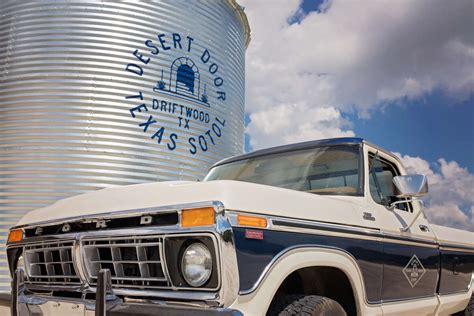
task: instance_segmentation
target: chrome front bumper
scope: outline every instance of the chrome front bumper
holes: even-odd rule
[[[224,308],[198,307],[182,305],[173,305],[163,302],[145,303],[147,302],[125,302],[121,299],[115,296],[112,290],[110,278],[110,271],[105,269],[100,271],[99,275],[95,301],[91,300],[81,300],[69,298],[52,297],[26,294],[23,283],[24,277],[24,270],[16,270],[12,283],[12,292],[11,297],[5,296],[0,297],[0,305],[6,305],[10,302],[11,316],[38,315],[96,316],[114,315],[120,316],[125,315],[163,315],[169,316],[180,315],[191,315],[195,316],[214,315],[227,315],[238,316],[243,315],[240,311]]]

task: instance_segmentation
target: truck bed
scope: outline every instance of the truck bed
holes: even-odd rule
[[[439,244],[440,254],[440,267],[441,272],[438,290],[439,294],[449,294],[464,291],[471,286],[472,278],[472,273],[474,270],[474,233],[457,229],[445,227],[437,225],[431,225]]]

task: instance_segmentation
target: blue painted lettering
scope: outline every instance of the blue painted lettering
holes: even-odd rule
[[[148,64],[150,62],[150,58],[144,58],[143,54],[139,53],[138,49],[136,49],[133,54],[138,60],[145,64]]]
[[[139,66],[133,63],[128,63],[126,67],[126,70],[139,76],[141,76],[143,75],[143,71],[142,67]]]
[[[147,121],[139,124],[140,127],[143,127],[143,131],[146,132],[149,126],[155,123],[157,123],[157,121],[153,119],[153,117],[154,116],[150,115]]]
[[[180,49],[182,49],[181,40],[181,36],[179,34],[175,33],[173,33],[173,40],[174,48],[176,49],[178,44]]]
[[[186,107],[186,115],[187,117],[191,117],[192,115],[192,108],[188,107]]]
[[[140,98],[138,99],[143,100],[143,95],[141,91],[140,91],[138,95],[126,96],[125,99],[129,99]]]
[[[142,108],[146,111],[144,112],[148,112],[148,108],[147,108],[146,104],[142,104],[129,110],[131,114],[132,117],[135,118],[135,113],[134,113],[135,111],[142,112]]]
[[[165,46],[166,41],[162,38],[165,37],[165,34],[159,34],[158,37],[159,40],[163,50],[168,50],[172,47],[168,46]]]
[[[151,98],[151,108],[156,111],[172,114],[178,120],[177,124],[180,129],[189,130],[192,123],[198,122],[200,127],[205,124],[209,124],[204,133],[187,138],[189,151],[193,156],[200,151],[205,153],[210,147],[219,145],[218,139],[222,137],[226,122],[224,118],[215,117],[211,124],[210,115],[205,109],[215,106],[222,106],[222,104],[215,104],[210,96],[212,90],[214,100],[226,101],[226,93],[222,88],[210,89],[210,84],[216,87],[224,86],[224,79],[219,73],[221,68],[208,49],[204,48],[197,55],[177,53],[179,57],[169,65],[159,65],[159,73],[154,74],[156,82],[151,89],[157,98]],[[166,50],[177,50],[191,52],[194,38],[188,35],[170,32],[170,33],[157,34],[155,40],[148,39],[144,41],[144,49],[135,49],[132,53],[134,61],[126,65],[125,70],[137,76],[143,76],[146,69],[152,58]],[[142,113],[137,123],[144,133],[150,133],[152,139],[159,144],[166,144],[166,148],[171,151],[176,150],[181,144],[178,140],[180,136],[179,133],[166,133],[165,127],[161,126],[158,119],[149,113],[145,114],[149,110],[143,100],[145,99],[141,91],[134,95],[125,96],[125,99],[138,100],[141,104],[128,110],[134,119],[138,116],[137,112]],[[172,100],[181,99],[183,104],[161,99],[167,96],[172,96]],[[196,73],[203,70],[209,73],[197,77]]]
[[[222,132],[219,126],[215,123],[212,124],[212,129],[217,136],[220,137],[221,137],[222,133]]]
[[[182,117],[178,117],[179,127],[182,127],[183,125],[183,120],[184,120],[184,127],[185,129],[189,129],[190,128],[189,123],[190,123],[190,119],[188,119],[184,118],[184,119]]]
[[[153,40],[146,40],[145,43],[146,46],[153,49],[149,52],[154,55],[158,55],[159,54],[159,50],[157,46],[155,46],[153,42],[151,41]]]
[[[188,140],[189,144],[193,147],[189,150],[192,155],[195,155],[197,152],[197,148],[195,144],[195,140],[196,141],[194,137],[190,137]]]
[[[207,141],[206,140],[203,135],[200,135],[198,138],[200,147],[202,151],[206,152],[208,149]]]
[[[208,62],[210,58],[210,54],[208,50],[206,49],[203,53],[201,57],[201,59],[203,63],[207,63]]]
[[[161,109],[159,110],[163,111],[166,111],[167,102],[162,100],[161,103]]]
[[[218,65],[214,63],[212,63],[209,67],[209,71],[211,74],[215,74],[216,73],[218,69]]]
[[[217,88],[218,87],[222,86],[223,82],[223,79],[220,77],[216,77],[214,80],[214,84]]]
[[[188,36],[187,36],[188,42],[188,47],[187,51],[190,52],[191,50],[191,44],[194,39],[192,37]]]
[[[159,101],[157,99],[153,99],[152,103],[152,107],[154,110],[158,110],[159,108]]]
[[[226,93],[222,91],[217,91],[218,97],[218,99],[223,100],[223,101],[226,100]]]
[[[163,134],[165,130],[165,129],[166,128],[162,127],[156,132],[151,137],[151,139],[153,139],[157,138],[157,143],[160,144],[162,140]]]
[[[178,139],[178,135],[174,133],[173,132],[170,136],[170,138],[171,144],[168,143],[167,146],[169,150],[174,151],[172,150],[176,149],[176,140]]]
[[[225,123],[226,121],[225,120],[221,121],[218,117],[216,117],[216,121],[222,125],[224,127],[225,127]]]
[[[215,145],[214,139],[212,138],[211,131],[209,130],[204,134],[208,135],[213,145]]]

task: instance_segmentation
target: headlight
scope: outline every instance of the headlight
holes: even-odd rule
[[[17,260],[16,267],[16,269],[21,269],[25,270],[24,259],[22,255],[20,255]]]
[[[187,247],[182,256],[181,264],[181,268],[182,274],[186,282],[190,285],[194,287],[199,287],[206,283],[209,279],[211,275],[212,271],[212,258],[210,250],[202,243],[194,243]]]

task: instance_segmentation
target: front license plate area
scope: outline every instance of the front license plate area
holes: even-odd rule
[[[38,311],[41,315],[62,316],[85,316],[85,308],[84,304],[78,303],[74,303],[58,301],[50,301],[41,305],[30,305],[28,306],[30,314],[38,313]]]

